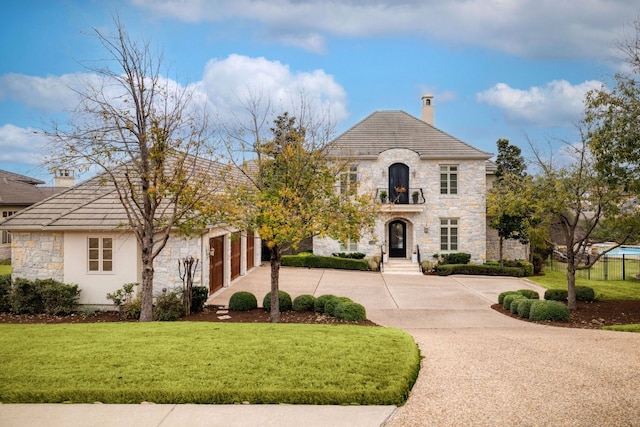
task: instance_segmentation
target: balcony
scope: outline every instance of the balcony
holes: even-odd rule
[[[377,188],[375,198],[379,206],[379,211],[390,212],[421,212],[425,210],[425,206],[426,200],[422,188],[411,188],[398,187],[394,188]]]

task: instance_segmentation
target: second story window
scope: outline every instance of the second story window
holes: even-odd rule
[[[440,194],[456,195],[458,187],[458,165],[440,165]]]
[[[349,191],[353,191],[355,190],[358,177],[357,172],[357,166],[350,166],[348,171],[346,171],[340,174],[340,191],[343,195]]]

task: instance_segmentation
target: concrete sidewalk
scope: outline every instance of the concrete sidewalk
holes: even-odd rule
[[[329,270],[281,268],[281,288],[294,296],[302,294],[347,296],[364,305],[369,319],[381,325],[401,328],[413,335],[424,357],[419,377],[404,407],[382,406],[226,405],[0,405],[0,426],[183,426],[388,426],[491,426],[508,424],[522,426],[640,426],[640,334],[543,326],[516,320],[498,313],[490,308],[500,292],[526,288],[544,292],[538,286],[524,279],[476,276],[415,276]],[[209,303],[227,306],[231,294],[244,289],[253,292],[260,302],[269,289],[269,266],[256,267],[251,273],[210,298]]]

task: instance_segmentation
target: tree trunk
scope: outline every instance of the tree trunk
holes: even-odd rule
[[[142,258],[142,278],[141,301],[141,309],[139,321],[144,322],[153,321],[153,283],[154,271],[152,254],[154,244],[153,231],[144,233],[142,240],[141,256]]]
[[[279,271],[281,263],[281,249],[279,245],[275,245],[271,250],[271,256],[270,260],[271,270],[271,299],[270,322],[275,323],[279,323],[280,319],[279,294]]]
[[[499,239],[499,265],[502,267],[504,265],[503,256],[503,244],[504,240],[502,236],[500,236]]]
[[[575,255],[568,247],[567,254],[567,262],[568,260],[567,269],[567,278],[568,296],[567,305],[570,310],[574,310],[577,308],[575,288],[575,276],[576,272],[575,265]]]

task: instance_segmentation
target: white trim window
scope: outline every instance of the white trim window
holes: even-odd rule
[[[10,232],[6,230],[2,230],[1,243],[2,244],[11,244],[12,241]],[[17,211],[2,211],[2,219],[7,218],[17,213]]]
[[[349,191],[353,191],[355,190],[358,178],[358,169],[356,165],[350,166],[348,171],[342,172],[339,177],[340,185],[340,193],[343,194],[347,193]]]
[[[87,243],[88,251],[88,272],[113,272],[113,239],[110,237],[88,237]]]
[[[357,252],[358,250],[358,243],[357,241],[353,241],[349,239],[345,242],[340,242],[340,250],[346,252]]]
[[[457,251],[458,249],[458,219],[449,218],[445,218],[440,220],[440,250],[448,252]]]
[[[440,165],[440,195],[458,195],[458,165]]]

